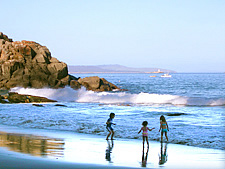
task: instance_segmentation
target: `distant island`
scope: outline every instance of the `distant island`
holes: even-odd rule
[[[92,66],[72,65],[68,65],[68,69],[69,73],[166,73],[176,73],[176,71],[167,69],[155,68],[138,68],[128,67],[116,64],[112,65],[100,65]]]

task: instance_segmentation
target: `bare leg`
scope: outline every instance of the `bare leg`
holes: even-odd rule
[[[112,132],[111,140],[113,140],[114,133],[113,129],[111,132]]]
[[[163,140],[163,132],[161,132],[161,143]]]
[[[144,149],[145,137],[143,135],[142,139],[143,137],[143,151]]]
[[[111,131],[110,131],[106,138],[107,141],[110,135],[111,135]]]
[[[147,147],[149,148],[148,136],[147,138],[146,136]]]
[[[167,132],[165,132],[165,136],[168,142]]]

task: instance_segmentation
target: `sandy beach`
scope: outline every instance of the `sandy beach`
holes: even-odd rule
[[[139,168],[143,167],[150,168],[212,168],[224,168],[225,164],[225,152],[221,150],[201,148],[174,144],[169,143],[151,142],[148,150],[146,146],[143,152],[142,142],[141,140],[127,139],[123,139],[117,138],[113,141],[106,141],[104,136],[89,135],[69,132],[62,132],[51,130],[47,131],[38,129],[21,129],[14,127],[10,127],[0,126],[0,168],[8,169],[13,168]]]

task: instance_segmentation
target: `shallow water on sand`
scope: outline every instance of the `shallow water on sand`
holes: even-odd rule
[[[70,131],[61,131],[38,129],[23,129],[15,127],[8,127],[0,125],[0,147],[6,147],[8,150],[25,154],[37,157],[41,157],[59,161],[88,164],[98,164],[106,166],[115,166],[136,167],[159,168],[163,167],[168,168],[199,168],[201,165],[201,168],[223,168],[224,166],[225,155],[224,151],[220,150],[199,148],[168,143],[163,143],[152,141],[148,149],[146,145],[143,149],[142,140],[126,139],[117,139],[113,141],[106,141],[105,137],[93,135],[74,133]]]

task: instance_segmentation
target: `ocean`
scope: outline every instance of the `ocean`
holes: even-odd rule
[[[160,123],[159,119],[161,115],[165,116],[169,126],[168,138],[170,143],[225,150],[225,73],[174,73],[171,78],[163,78],[158,74],[154,74],[157,77],[149,77],[153,74],[120,74],[72,74],[77,77],[99,76],[111,82],[123,89],[127,89],[127,91],[97,92],[88,91],[83,88],[78,90],[74,90],[68,87],[61,89],[51,89],[47,88],[41,89],[22,88],[18,87],[11,89],[11,91],[26,94],[46,97],[58,101],[58,103],[40,103],[43,107],[34,106],[30,103],[20,104],[0,104],[0,125],[9,126],[15,126],[21,128],[32,128],[44,130],[53,130],[80,133],[95,135],[107,135],[106,122],[111,112],[116,114],[114,121],[115,138],[130,139],[138,139],[142,140],[142,136],[138,132],[142,126],[142,121],[148,120],[148,127],[156,129],[149,133],[149,140],[160,141],[160,135],[159,131]]]

